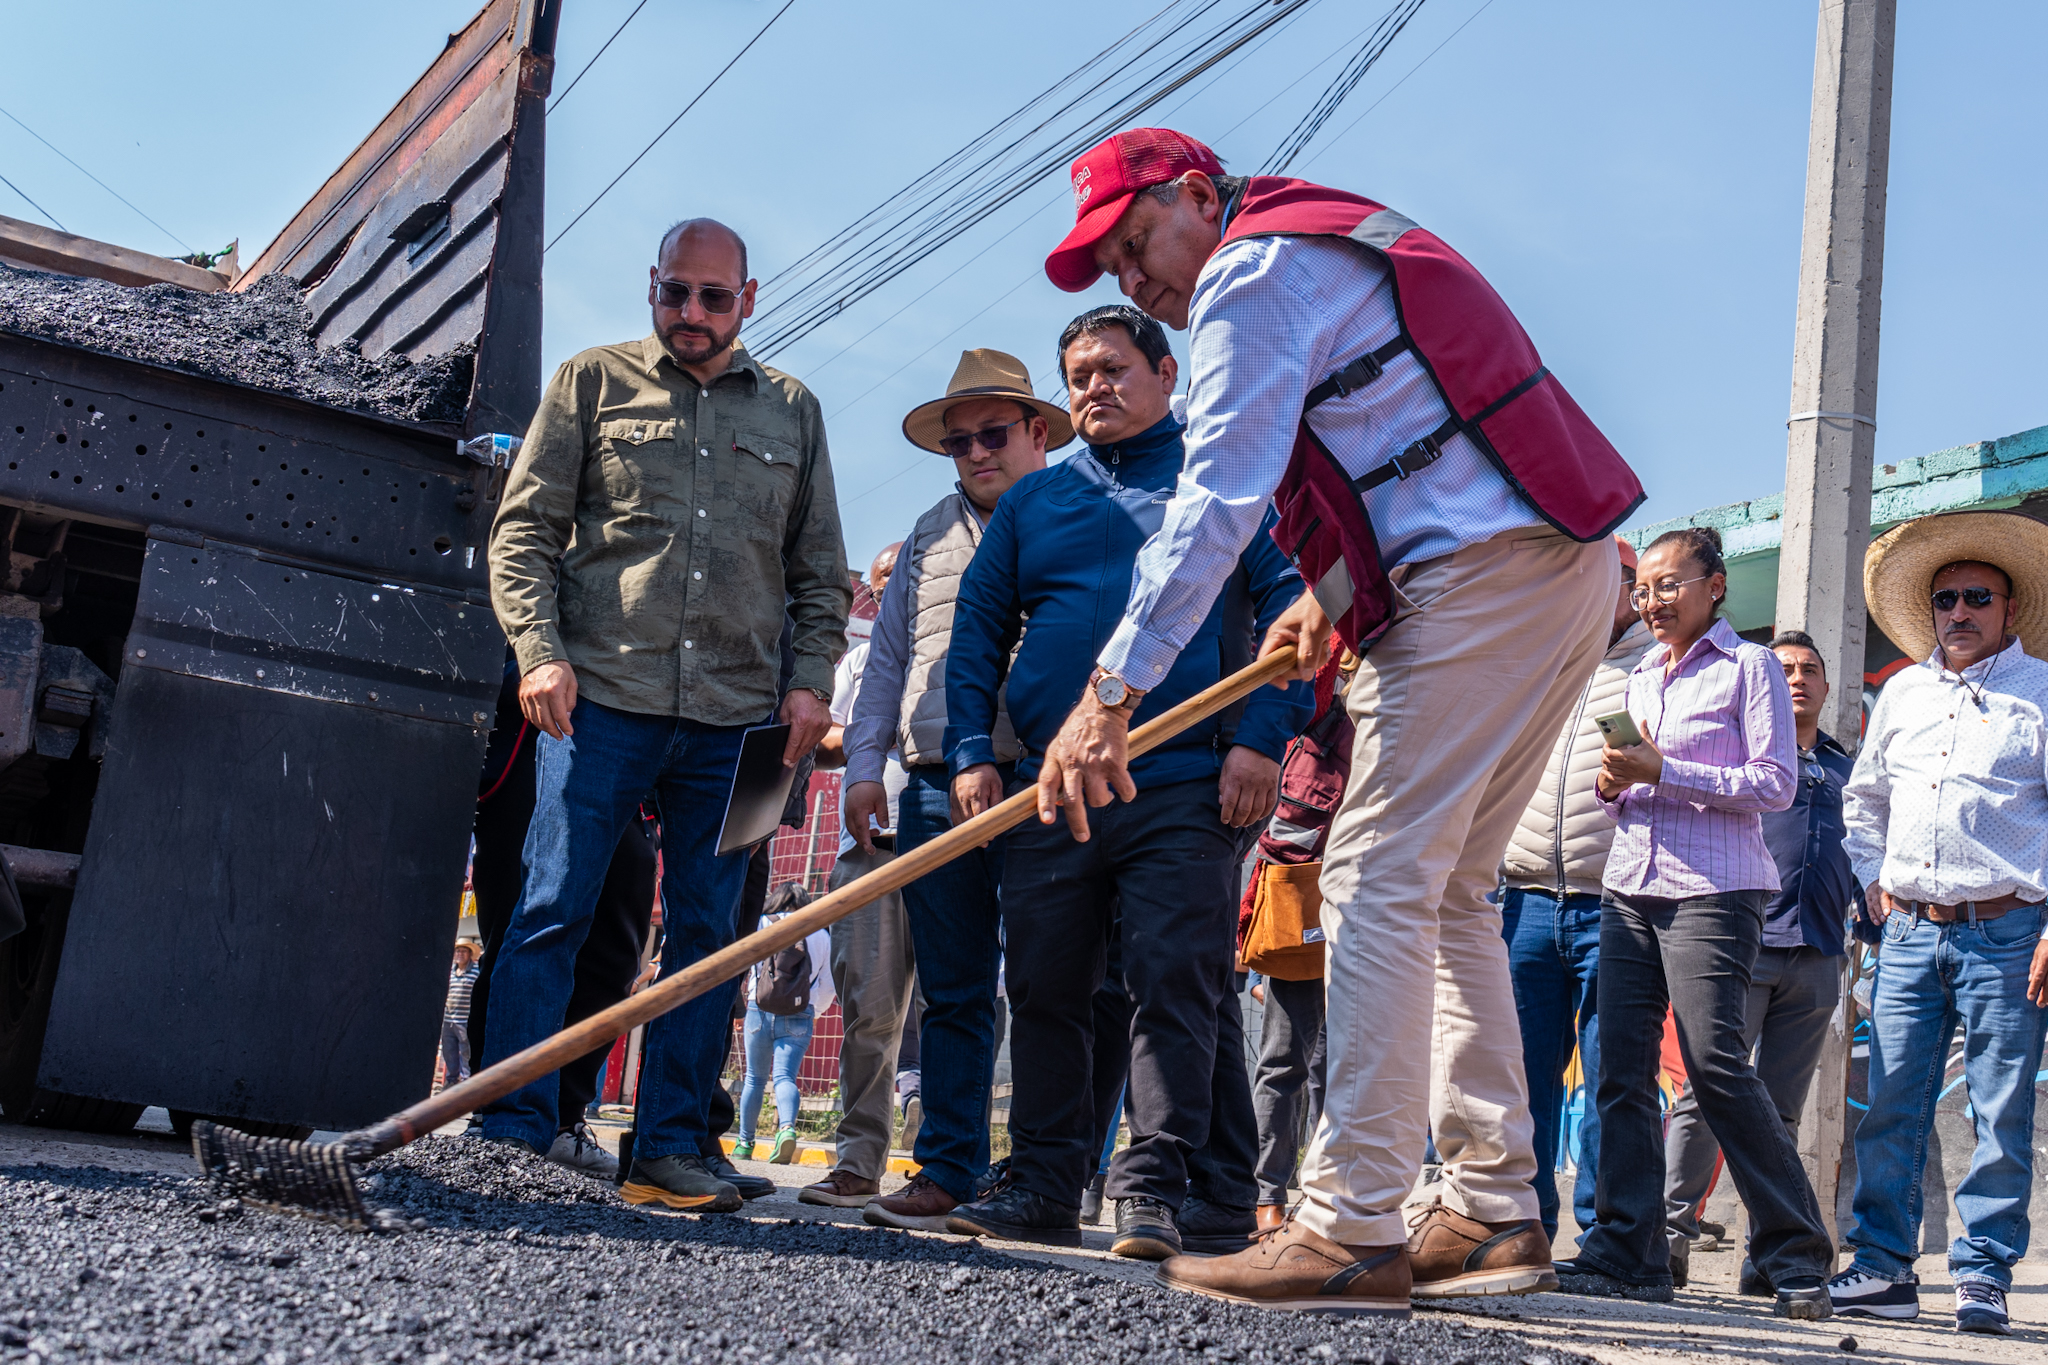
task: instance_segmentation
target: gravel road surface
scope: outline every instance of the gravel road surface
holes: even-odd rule
[[[1267,1314],[1009,1256],[971,1242],[775,1217],[658,1215],[624,1207],[608,1187],[472,1139],[431,1138],[375,1164],[371,1198],[425,1225],[398,1236],[352,1233],[307,1219],[225,1205],[198,1178],[48,1165],[0,1167],[0,1359],[284,1362],[308,1360],[804,1361],[823,1365],[907,1361],[1352,1361],[1378,1365],[1586,1365],[1587,1357],[1443,1315],[1393,1322]]]
[[[310,317],[296,283],[280,275],[265,276],[245,293],[202,293],[167,284],[134,288],[97,280],[0,266],[0,329],[166,366],[327,404],[416,421],[460,422],[464,415],[474,367],[474,351],[466,348],[417,363],[395,353],[369,361],[349,346],[317,348],[310,333]]]

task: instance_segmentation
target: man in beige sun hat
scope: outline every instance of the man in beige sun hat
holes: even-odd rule
[[[1070,443],[1075,432],[1067,409],[1036,398],[1024,362],[998,350],[965,350],[944,395],[911,409],[902,426],[911,444],[951,459],[959,479],[953,490],[920,517],[902,545],[870,639],[869,651],[845,733],[845,819],[856,843],[841,861],[847,880],[950,829],[948,774],[941,745],[947,722],[945,677],[955,594],[1000,497],[1023,476],[1045,467],[1046,451]],[[846,1094],[873,1094],[873,1114],[849,1110],[840,1128],[835,1170],[799,1195],[801,1202],[865,1208],[865,1221],[882,1226],[944,1231],[946,1213],[969,1198],[988,1165],[987,1107],[994,1060],[1001,846],[970,852],[833,927],[836,960],[843,962],[842,1000],[860,1000],[879,1028],[900,1030],[915,968],[925,1002],[921,1025],[924,1118],[914,1146],[920,1173],[885,1198],[878,1189],[890,1123],[889,1086],[875,1077],[841,1076]],[[904,786],[893,793],[883,783],[890,752],[899,752]],[[996,737],[1006,763],[1016,758],[1016,738],[1005,718]]]
[[[1917,1199],[1942,1072],[1958,1022],[1977,1144],[1971,1169],[1953,1192],[1962,1229],[1948,1253],[1959,1331],[2009,1333],[2005,1295],[2029,1237],[2033,1115],[2048,1001],[2048,947],[2042,943],[2043,901],[2048,899],[2048,664],[2028,650],[2048,651],[2048,526],[2015,512],[1970,512],[1922,518],[1895,528],[1873,543],[1866,558],[1865,593],[1876,625],[1918,663],[1896,674],[1882,691],[1844,797],[1847,852],[1883,940],[1872,1000],[1867,1111],[1857,1128],[1852,1265],[1828,1284],[1835,1313],[1901,1319],[1917,1317],[1921,1206]]]

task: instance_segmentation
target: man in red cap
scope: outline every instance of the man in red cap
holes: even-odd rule
[[[1530,1112],[1499,908],[1490,901],[1500,858],[1566,715],[1606,644],[1620,574],[1611,532],[1643,497],[1632,472],[1546,369],[1512,314],[1473,268],[1431,233],[1366,198],[1294,180],[1228,177],[1211,150],[1173,130],[1138,129],[1114,136],[1073,164],[1077,224],[1046,263],[1054,284],[1078,292],[1107,272],[1142,310],[1191,334],[1185,465],[1161,529],[1142,550],[1125,616],[1040,770],[1040,820],[1064,814],[1075,838],[1087,838],[1087,807],[1136,794],[1125,764],[1128,716],[1194,633],[1272,500],[1280,515],[1274,537],[1313,588],[1269,632],[1265,648],[1293,647],[1302,679],[1312,676],[1335,635],[1365,658],[1346,701],[1357,728],[1351,780],[1332,826],[1321,884],[1327,952],[1327,1104],[1301,1173],[1305,1198],[1294,1216],[1234,1256],[1166,1261],[1160,1278],[1174,1287],[1276,1308],[1405,1313],[1414,1296],[1533,1292],[1557,1284],[1538,1218]],[[1402,1214],[1432,1128],[1444,1163],[1440,1198],[1407,1227]]]

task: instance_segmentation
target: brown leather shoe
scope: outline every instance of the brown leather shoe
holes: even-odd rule
[[[1289,1218],[1279,1228],[1259,1230],[1248,1250],[1221,1257],[1178,1256],[1163,1262],[1156,1273],[1160,1283],[1173,1289],[1276,1310],[1405,1317],[1409,1312],[1410,1274],[1404,1246],[1346,1247],[1330,1241]]]
[[[1554,1291],[1559,1287],[1548,1244],[1539,1222],[1530,1220],[1488,1223],[1470,1219],[1436,1200],[1409,1219],[1411,1236],[1406,1248],[1413,1279],[1413,1295],[1418,1298],[1519,1294]]]
[[[893,1194],[869,1200],[863,1211],[863,1220],[872,1226],[947,1232],[947,1217],[958,1205],[958,1201],[920,1170]]]
[[[834,1170],[822,1180],[805,1187],[798,1193],[798,1202],[832,1207],[861,1208],[880,1193],[880,1181],[862,1178],[846,1170]]]
[[[1286,1205],[1276,1204],[1260,1204],[1255,1209],[1256,1228],[1260,1231],[1278,1229],[1286,1220],[1288,1210]]]

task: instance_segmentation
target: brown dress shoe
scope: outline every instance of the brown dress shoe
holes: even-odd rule
[[[1287,1220],[1287,1206],[1279,1204],[1261,1204],[1255,1209],[1256,1228],[1261,1231],[1277,1229]]]
[[[958,1201],[920,1170],[892,1195],[871,1199],[863,1210],[863,1221],[873,1226],[947,1232],[947,1217],[958,1205]]]
[[[1405,1317],[1409,1313],[1410,1274],[1404,1246],[1346,1247],[1330,1241],[1289,1218],[1276,1228],[1259,1230],[1247,1250],[1221,1257],[1178,1256],[1163,1262],[1156,1273],[1160,1283],[1173,1289],[1276,1310]]]
[[[1539,1222],[1529,1220],[1489,1223],[1470,1219],[1436,1200],[1410,1219],[1407,1252],[1413,1278],[1413,1295],[1418,1298],[1521,1294],[1554,1291],[1559,1287],[1548,1244]]]
[[[834,1170],[822,1180],[805,1187],[798,1193],[798,1202],[833,1207],[861,1208],[880,1193],[879,1181],[863,1178],[844,1170]]]

